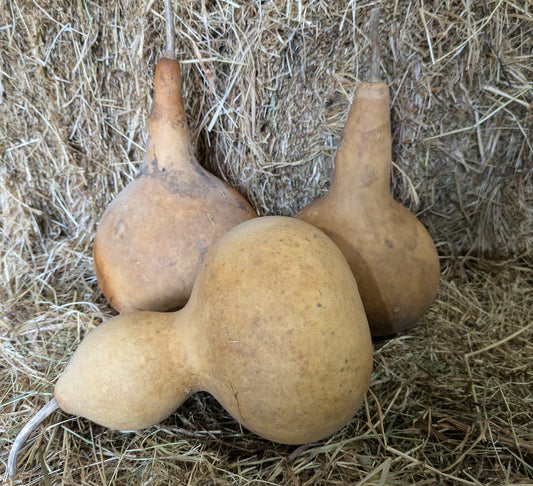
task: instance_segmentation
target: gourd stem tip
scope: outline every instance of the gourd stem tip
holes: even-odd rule
[[[8,461],[6,473],[7,479],[12,480],[15,476],[17,471],[16,469],[17,457],[22,446],[29,436],[35,429],[37,427],[59,407],[57,400],[54,398],[49,402],[33,416],[21,430],[14,441],[8,457]]]
[[[371,55],[370,78],[371,82],[379,82],[381,79],[379,75],[380,65],[380,41],[379,39],[380,35],[379,31],[380,7],[376,7],[371,11],[369,23],[369,38],[371,46]]]
[[[166,52],[165,56],[170,59],[174,59],[174,52],[175,48],[174,43],[174,36],[173,21],[171,5],[171,0],[165,0],[166,22],[166,33],[167,41]]]

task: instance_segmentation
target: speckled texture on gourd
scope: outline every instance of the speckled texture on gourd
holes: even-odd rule
[[[92,331],[81,344],[57,384],[55,394],[62,409],[112,428],[132,430],[155,424],[167,416],[195,391],[207,390],[245,427],[263,437],[277,442],[297,444],[323,439],[349,422],[360,406],[369,386],[372,364],[372,344],[368,324],[353,275],[342,253],[328,237],[315,227],[295,218],[263,217],[243,223],[226,234],[208,251],[189,301],[183,309],[173,313],[135,312],[115,317]]]

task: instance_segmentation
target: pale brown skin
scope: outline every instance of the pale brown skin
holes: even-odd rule
[[[390,190],[391,133],[390,125],[389,90],[384,82],[362,82],[356,91],[336,157],[332,182],[329,192],[323,197],[314,201],[298,213],[297,217],[318,227],[331,237],[343,252],[355,276],[373,336],[387,336],[414,327],[435,298],[440,276],[438,254],[429,233],[413,214],[393,199]]]
[[[96,232],[93,253],[95,270],[101,290],[114,308],[122,312],[137,310],[155,310],[160,311],[179,308],[185,304],[190,295],[193,283],[208,248],[227,231],[242,222],[257,216],[246,200],[235,190],[201,167],[194,157],[181,92],[179,62],[164,58],[157,63],[156,69],[153,104],[149,122],[149,136],[146,156],[141,175],[133,181],[117,196],[104,213]]]
[[[70,413],[83,416],[105,426],[121,430],[139,429],[158,423],[183,403],[190,394],[202,390],[212,393],[233,417],[245,427],[265,438],[282,443],[298,444],[324,439],[350,421],[360,406],[369,386],[372,367],[372,344],[368,324],[353,275],[342,254],[333,242],[314,226],[293,218],[265,217],[243,223],[222,237],[210,250],[203,264],[189,301],[184,308],[174,313],[134,312],[117,316],[89,332],[56,385],[55,396],[61,408]]]

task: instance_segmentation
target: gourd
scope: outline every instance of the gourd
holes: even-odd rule
[[[406,208],[394,200],[390,190],[391,140],[389,91],[386,83],[379,79],[378,14],[375,10],[372,21],[373,43],[372,80],[359,83],[350,109],[337,153],[329,192],[302,209],[296,217],[316,225],[335,241],[345,256],[355,276],[373,336],[388,336],[413,327],[435,299],[440,275],[438,255],[431,237],[419,220]]]
[[[287,444],[307,443],[325,438],[350,421],[360,406],[369,386],[372,364],[372,343],[367,321],[352,272],[338,247],[316,227],[294,218],[279,216],[266,216],[245,222],[225,234],[208,250],[187,305],[175,312],[139,311],[119,314],[89,332],[77,349],[55,387],[55,404],[50,405],[48,413],[58,406],[66,412],[84,417],[110,428],[121,430],[141,429],[156,424],[169,415],[196,391],[208,391],[245,427],[266,439]],[[11,471],[17,458],[14,452],[11,457]]]
[[[147,151],[140,175],[125,187],[106,209],[96,230],[93,252],[94,268],[100,288],[112,306],[119,311],[176,309],[185,304],[191,292],[193,283],[207,249],[225,232],[244,221],[257,216],[246,200],[234,189],[203,168],[194,157],[181,91],[180,63],[171,58],[173,50],[172,31],[169,27],[167,57],[159,60],[156,66],[153,102],[149,118]],[[171,25],[169,7],[167,2],[167,27]]]

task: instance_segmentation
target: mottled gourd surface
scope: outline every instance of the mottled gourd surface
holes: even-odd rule
[[[90,332],[81,344],[57,384],[55,394],[61,408],[68,412],[86,417],[105,426],[125,430],[143,428],[161,421],[197,390],[209,391],[245,427],[265,438],[278,442],[296,444],[318,440],[331,434],[350,421],[360,406],[368,389],[372,367],[372,344],[368,323],[352,272],[338,247],[319,229],[298,219],[274,216],[253,219],[238,226],[224,235],[209,251],[202,265],[190,299],[184,308],[175,312],[135,312],[118,315]]]
[[[93,253],[95,270],[100,288],[112,306],[122,312],[137,310],[153,310],[160,311],[179,308],[185,304],[190,295],[195,278],[209,246],[231,228],[257,215],[245,199],[234,189],[200,166],[194,157],[181,92],[179,62],[163,58],[156,65],[153,107],[150,115],[148,146],[144,165],[138,178],[131,182],[112,202],[103,215],[96,232]]]

